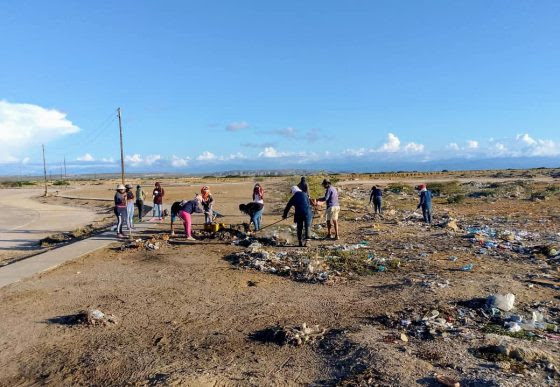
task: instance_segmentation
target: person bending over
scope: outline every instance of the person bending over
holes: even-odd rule
[[[292,196],[284,209],[283,219],[286,219],[292,206],[295,209],[294,220],[297,226],[297,235],[300,248],[301,247],[305,247],[310,236],[310,230],[312,219],[312,213],[310,210],[310,205],[308,196],[297,186],[293,186],[291,189]]]

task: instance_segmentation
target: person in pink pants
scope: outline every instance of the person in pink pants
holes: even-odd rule
[[[187,201],[176,202],[172,204],[171,211],[171,234],[174,235],[173,226],[174,221],[177,216],[181,218],[183,222],[185,230],[185,235],[187,238],[187,240],[195,240],[192,236],[192,219],[191,215],[196,212],[197,213],[201,213],[204,211],[201,206],[202,200],[201,196],[197,195],[193,200]]]

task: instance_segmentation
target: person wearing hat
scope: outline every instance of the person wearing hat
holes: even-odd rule
[[[326,212],[327,224],[327,233],[328,231],[327,239],[331,239],[331,228],[334,232],[334,239],[337,240],[339,239],[339,235],[338,218],[340,210],[338,194],[337,190],[332,185],[330,181],[325,178],[322,183],[322,186],[326,189],[325,196],[322,198],[317,199],[317,202],[325,202],[327,208]]]
[[[142,185],[137,185],[136,190],[136,205],[138,209],[138,214],[139,222],[142,222],[144,206],[144,201],[146,197],[146,196],[141,186]]]
[[[122,183],[117,186],[116,192],[114,198],[114,212],[117,218],[117,228],[116,226],[117,237],[124,237],[123,230],[122,232],[123,225],[127,220],[127,199],[126,188]],[[129,236],[130,234],[130,226],[129,228]]]
[[[420,201],[416,209],[422,208],[423,218],[424,222],[428,224],[432,224],[432,192],[427,189],[427,185],[423,184],[416,187],[419,192]]]
[[[131,230],[134,229],[133,219],[134,215],[134,199],[135,197],[133,191],[132,193],[132,188],[133,188],[131,184],[126,184],[125,186],[125,190],[127,197],[127,225]]]
[[[153,209],[152,216],[155,217],[157,216],[159,220],[162,220],[163,213],[162,209],[163,199],[165,193],[163,188],[161,186],[160,182],[156,182],[155,187],[153,191],[153,205],[154,203]]]
[[[295,209],[294,220],[297,226],[297,235],[300,248],[301,247],[306,247],[310,234],[310,229],[313,215],[310,209],[310,204],[308,196],[297,186],[293,186],[291,189],[292,196],[286,206],[283,213],[283,219],[286,219],[292,206]],[[305,229],[305,235],[302,234]]]

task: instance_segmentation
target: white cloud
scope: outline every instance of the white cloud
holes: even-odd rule
[[[415,142],[410,142],[404,147],[404,151],[410,153],[419,153],[423,152],[425,147],[424,146],[423,144],[413,143]]]
[[[184,167],[188,165],[189,158],[184,158],[178,157],[175,155],[173,155],[171,159],[171,165],[174,167]]]
[[[226,130],[229,131],[234,132],[239,131],[245,129],[249,127],[249,124],[245,121],[241,121],[239,122],[233,122],[226,125]]]
[[[32,147],[37,147],[37,152],[39,152],[39,144],[48,142],[54,139],[77,132],[81,129],[66,118],[66,114],[54,109],[47,109],[37,105],[20,103],[12,103],[5,100],[0,100],[0,149],[0,163],[13,162],[19,161],[18,157],[21,152],[25,151],[29,152]]]
[[[516,136],[516,140],[520,141],[528,145],[533,145],[537,143],[537,141],[532,138],[528,133],[524,133],[526,134],[519,134]]]
[[[142,164],[144,160],[143,159],[140,154],[134,154],[132,155],[126,155],[125,158],[125,162],[135,166]]]
[[[397,152],[400,148],[400,142],[399,138],[392,133],[388,133],[387,140],[387,142],[382,145],[378,150],[381,152]]]
[[[146,165],[152,165],[158,161],[162,159],[163,158],[159,155],[147,155],[144,161]]]
[[[102,158],[101,161],[107,163],[113,163],[115,162],[114,158],[110,157],[106,158]]]
[[[260,152],[258,156],[260,157],[269,158],[276,158],[281,156],[279,152],[273,147],[267,147],[261,152]]]
[[[217,156],[214,154],[208,151],[205,151],[196,158],[196,160],[201,161],[211,161],[217,159]]]
[[[468,140],[467,143],[467,148],[470,149],[475,149],[479,148],[479,142],[474,140]]]
[[[95,159],[90,153],[86,153],[82,156],[80,156],[75,159],[78,161],[90,162],[95,161]]]
[[[460,150],[460,148],[458,144],[454,142],[450,143],[445,147],[448,149],[456,151]]]

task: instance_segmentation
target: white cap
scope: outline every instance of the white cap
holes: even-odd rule
[[[117,186],[117,190],[125,190],[125,186],[122,184],[120,184]]]

